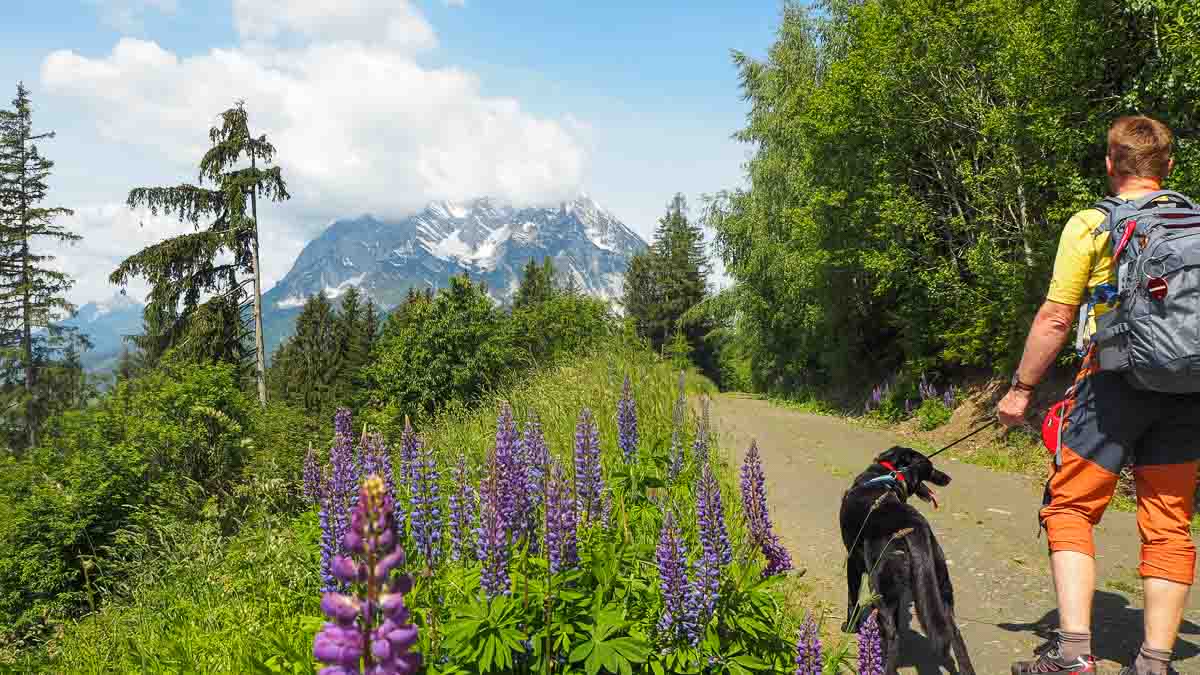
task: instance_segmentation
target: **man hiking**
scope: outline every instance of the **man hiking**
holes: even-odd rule
[[[1010,427],[1024,423],[1033,390],[1063,349],[1078,313],[1082,367],[1063,405],[1053,468],[1039,520],[1047,535],[1060,624],[1050,649],[1033,660],[1013,664],[1011,673],[1093,673],[1096,669],[1090,642],[1091,608],[1096,579],[1092,527],[1099,522],[1114,493],[1122,467],[1132,463],[1137,493],[1137,521],[1142,543],[1139,573],[1143,579],[1145,600],[1143,644],[1121,675],[1166,674],[1193,577],[1196,554],[1190,531],[1200,452],[1200,275],[1200,210],[1185,196],[1160,190],[1172,167],[1172,132],[1161,122],[1141,116],[1119,118],[1109,129],[1106,165],[1113,197],[1074,215],[1063,229],[1046,300],[1034,320],[1011,387],[998,406],[999,421]]]

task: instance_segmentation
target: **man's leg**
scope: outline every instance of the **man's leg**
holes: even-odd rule
[[[1166,665],[1174,646],[1193,579],[1196,555],[1190,529],[1197,478],[1197,462],[1180,464],[1135,467],[1138,508],[1137,519],[1142,542],[1140,573],[1143,578],[1145,597],[1144,629],[1145,633],[1143,648],[1137,660],[1137,673],[1166,672]]]
[[[1090,633],[1091,612],[1095,583],[1095,561],[1092,556],[1073,550],[1060,550],[1051,553],[1051,565],[1059,612],[1059,626],[1062,631],[1074,633]]]
[[[1035,660],[1013,664],[1013,675],[1028,673],[1092,673],[1090,636],[1091,608],[1095,585],[1095,555],[1092,531],[1094,525],[1099,522],[1115,491],[1118,475],[1079,455],[1068,447],[1062,447],[1062,465],[1056,468],[1048,486],[1050,501],[1041,511],[1042,521],[1046,529],[1051,557],[1051,564],[1060,617],[1060,624],[1054,649]]]

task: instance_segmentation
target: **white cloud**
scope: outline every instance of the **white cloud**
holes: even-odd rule
[[[89,0],[90,4],[96,6],[104,23],[124,33],[136,33],[141,32],[143,25],[143,16],[150,11],[155,11],[167,14],[171,14],[178,10],[177,0]]]
[[[538,118],[510,98],[485,96],[475,75],[454,67],[427,68],[414,58],[414,49],[430,47],[436,40],[424,17],[403,0],[347,0],[338,4],[303,0],[234,0],[234,19],[244,42],[236,46],[182,57],[152,41],[126,37],[118,41],[108,55],[94,58],[69,50],[54,51],[43,60],[41,76],[44,91],[94,120],[100,135],[122,152],[168,160],[180,173],[149,181],[140,176],[129,183],[194,181],[197,161],[208,146],[207,130],[237,99],[245,99],[254,133],[269,135],[293,197],[283,209],[272,207],[280,222],[274,233],[264,233],[264,249],[274,249],[277,241],[292,242],[296,249],[330,219],[369,212],[386,218],[404,215],[434,199],[459,200],[488,194],[520,203],[555,200],[577,190],[586,155],[577,121]],[[96,207],[77,218],[89,229],[80,247],[117,261],[157,238],[96,241],[106,229],[122,227],[121,207]],[[115,222],[98,225],[105,216]]]
[[[291,32],[304,37],[328,40],[349,39],[374,42],[383,41],[395,46],[413,49],[426,49],[436,45],[436,36],[426,19],[406,0],[250,0],[233,0],[234,23],[239,34],[245,39],[273,40]]]
[[[74,214],[55,221],[84,238],[78,243],[58,247],[54,253],[55,259],[51,264],[55,269],[68,273],[76,282],[69,295],[72,301],[80,305],[88,301],[110,297],[115,290],[108,282],[109,275],[132,253],[170,237],[192,231],[192,226],[173,217],[163,215],[153,216],[144,211],[132,211],[123,204],[115,203],[74,209]],[[263,217],[261,234],[272,243],[262,248],[261,257],[263,265],[264,287],[268,288],[285,274],[305,242],[289,235],[276,218]],[[143,302],[150,287],[141,279],[131,282],[126,292],[131,297]]]

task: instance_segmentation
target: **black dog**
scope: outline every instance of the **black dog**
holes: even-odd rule
[[[896,446],[879,455],[870,467],[856,478],[843,497],[840,513],[841,534],[848,552],[847,575],[849,601],[848,618],[843,630],[854,633],[871,608],[856,611],[863,575],[868,574],[870,590],[878,597],[878,621],[884,649],[886,673],[896,674],[904,592],[910,589],[920,623],[935,652],[949,664],[951,646],[961,675],[975,674],[954,616],[953,591],[943,552],[928,522],[907,500],[914,495],[937,505],[936,498],[925,482],[944,487],[950,483],[950,477],[934,468],[930,460],[913,449]]]

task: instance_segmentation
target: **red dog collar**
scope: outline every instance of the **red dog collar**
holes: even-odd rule
[[[886,469],[892,472],[893,474],[906,482],[903,472],[897,470],[895,466],[891,463],[887,461],[881,461],[880,464],[882,466]]]

